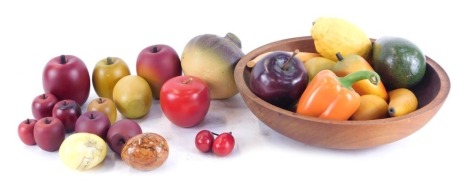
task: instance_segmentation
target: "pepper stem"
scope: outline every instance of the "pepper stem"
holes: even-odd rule
[[[342,86],[349,89],[352,89],[352,85],[356,82],[361,80],[368,79],[372,84],[377,85],[380,80],[380,79],[379,75],[375,72],[366,70],[364,70],[355,72],[349,74],[344,77],[340,77],[338,78]]]
[[[292,60],[299,52],[299,50],[297,49],[295,50],[294,51],[290,57],[283,65],[282,70],[286,71],[287,70],[289,65]]]

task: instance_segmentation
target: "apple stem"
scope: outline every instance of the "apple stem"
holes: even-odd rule
[[[107,57],[107,64],[109,65],[113,64],[113,59],[111,57]]]
[[[65,101],[64,99],[63,106],[66,106],[68,104],[66,99]]]
[[[95,117],[93,113],[90,114],[90,119],[95,119]]]
[[[41,95],[42,99],[46,99],[46,94],[43,94]]]
[[[49,124],[53,121],[48,118],[45,118],[45,123],[47,124]]]
[[[187,84],[191,82],[193,80],[192,77],[190,77],[187,79],[182,81],[182,84]]]
[[[102,104],[103,102],[104,104],[104,100],[100,97],[98,100],[98,103]]]
[[[338,53],[337,51],[336,56],[339,61],[343,60],[343,57],[341,53],[339,51]]]
[[[65,55],[61,55],[60,58],[61,62],[60,60],[60,64],[66,64],[66,59]]]
[[[290,57],[284,64],[282,68],[282,70],[286,71],[287,70],[289,65],[292,60],[299,52],[299,50],[298,49],[294,50],[294,51]]]
[[[30,124],[30,120],[31,121],[28,117],[26,120],[26,124]]]
[[[153,53],[159,52],[158,51],[158,49],[156,45],[154,47],[153,45],[152,52]]]

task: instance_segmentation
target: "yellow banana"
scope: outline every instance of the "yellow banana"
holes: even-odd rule
[[[405,115],[412,112],[416,110],[418,106],[418,100],[414,93],[410,90],[405,88],[399,88],[393,90],[389,92],[389,96],[390,100],[388,107],[388,112],[391,117],[395,117]]]

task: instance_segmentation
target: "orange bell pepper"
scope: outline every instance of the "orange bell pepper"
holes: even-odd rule
[[[378,74],[372,71],[359,71],[349,74],[344,77],[338,77],[330,70],[322,70],[314,77],[302,94],[299,100],[297,107],[296,112],[300,114],[316,117],[327,119],[340,120],[348,120],[359,107],[360,103],[360,95],[352,89],[352,85],[356,82],[361,80],[368,79],[371,83],[376,84],[381,80]]]
[[[338,76],[341,77],[357,71],[364,70],[374,71],[371,65],[362,57],[358,55],[354,54],[348,55],[343,58],[340,53],[336,53],[337,57],[339,61],[336,64],[331,70]],[[388,94],[384,84],[380,81],[376,84],[372,84],[366,80],[362,80],[357,82],[352,85],[352,87],[359,95],[363,95],[370,94],[376,95],[382,98],[386,101],[388,101]]]

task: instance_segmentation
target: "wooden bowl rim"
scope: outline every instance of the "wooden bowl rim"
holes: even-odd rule
[[[276,46],[288,42],[294,42],[308,40],[312,40],[311,36],[304,36],[298,37],[284,39],[266,44],[254,49],[240,59],[235,68],[235,80],[240,92],[241,92],[252,101],[255,101],[265,108],[270,109],[278,113],[288,116],[297,118],[308,121],[328,124],[352,126],[379,125],[382,123],[386,123],[400,121],[420,115],[437,108],[445,101],[450,91],[450,80],[444,69],[430,57],[426,56],[426,63],[434,69],[439,78],[441,84],[437,95],[431,102],[415,111],[403,116],[395,117],[389,117],[384,119],[368,120],[349,120],[345,121],[339,120],[330,120],[298,114],[294,112],[283,109],[273,105],[259,98],[249,89],[247,84],[244,79],[244,72],[247,67],[246,65],[249,60],[251,60],[265,51],[271,48],[271,46]],[[376,39],[370,39],[373,41]]]

